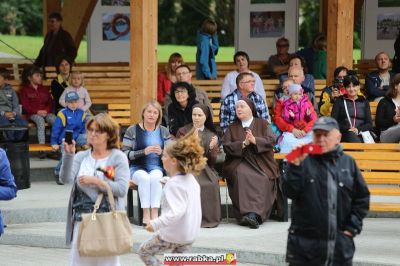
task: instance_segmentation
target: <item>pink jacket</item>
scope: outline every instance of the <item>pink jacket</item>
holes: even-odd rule
[[[309,100],[307,95],[303,95],[303,96],[298,103],[294,101],[290,98],[283,101],[282,116],[285,121],[291,124],[296,128],[302,130],[309,121],[316,121],[317,117],[316,113],[312,104]],[[291,111],[295,116],[290,115]]]

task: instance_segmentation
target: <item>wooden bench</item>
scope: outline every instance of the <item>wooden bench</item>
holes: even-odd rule
[[[380,143],[376,144],[354,143],[341,143],[346,153],[354,158],[370,190],[371,196],[400,196],[400,144],[388,144]],[[370,211],[377,212],[400,212],[400,203],[395,203],[382,201],[378,202],[371,201],[370,206]],[[286,154],[276,153],[274,155],[275,160],[280,161],[285,159]],[[226,186],[226,182],[223,180],[219,181],[220,186]]]

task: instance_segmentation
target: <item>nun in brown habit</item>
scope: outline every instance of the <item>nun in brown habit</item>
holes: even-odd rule
[[[232,201],[235,217],[240,225],[247,226],[256,230],[262,222],[266,220],[270,213],[277,195],[277,189],[279,174],[278,166],[274,158],[273,147],[275,143],[275,137],[267,121],[257,117],[257,112],[254,104],[249,98],[242,98],[236,102],[236,110],[237,120],[230,125],[226,131],[222,139],[222,143],[226,156],[223,166],[223,177],[226,177],[230,197]]]
[[[202,222],[200,227],[215,227],[219,225],[221,218],[221,205],[219,183],[218,184],[219,178],[214,169],[214,166],[216,161],[219,148],[217,135],[213,123],[210,108],[203,104],[195,104],[192,109],[192,120],[193,122],[179,129],[177,133],[178,138],[185,135],[194,127],[198,134],[205,152],[204,156],[207,157],[207,164],[204,170],[196,177],[201,189]]]

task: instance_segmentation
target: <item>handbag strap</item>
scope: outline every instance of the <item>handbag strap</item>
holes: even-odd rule
[[[343,99],[344,103],[344,105],[346,113],[350,126],[351,129],[353,126],[351,122],[351,121],[348,110],[347,106],[346,101],[347,100]]]
[[[110,207],[111,211],[115,213],[115,203],[113,195],[111,188],[107,183],[106,185],[107,193]],[[104,193],[99,193],[99,195],[98,195],[95,203],[94,206],[92,214],[92,219],[96,220],[95,219],[95,216],[97,211],[99,208],[99,207],[104,195]]]

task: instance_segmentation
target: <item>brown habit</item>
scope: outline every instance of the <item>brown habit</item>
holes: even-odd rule
[[[212,150],[209,149],[209,147],[212,137],[216,135],[205,127],[203,132],[200,131],[199,134],[201,141],[203,147],[205,151],[205,157],[207,157],[207,164],[205,168],[196,178],[200,186],[201,190],[201,195],[202,217],[201,227],[215,227],[219,225],[221,218],[221,205],[219,183],[219,178],[214,169],[215,162],[216,162],[218,150],[218,145]],[[178,130],[177,135],[178,138],[188,133],[192,128],[192,124],[188,124]]]
[[[277,190],[277,183],[279,175],[278,165],[273,157],[273,146],[275,142],[275,136],[265,120],[259,118],[255,118],[249,127],[256,139],[256,145],[251,144],[242,149],[242,144],[245,139],[245,132],[240,120],[234,122],[229,126],[224,135],[222,141],[226,157],[223,167],[223,175],[227,180],[229,194],[233,204],[235,219],[241,220],[242,216],[250,212],[253,212],[259,215],[263,221],[268,217],[276,198]]]

